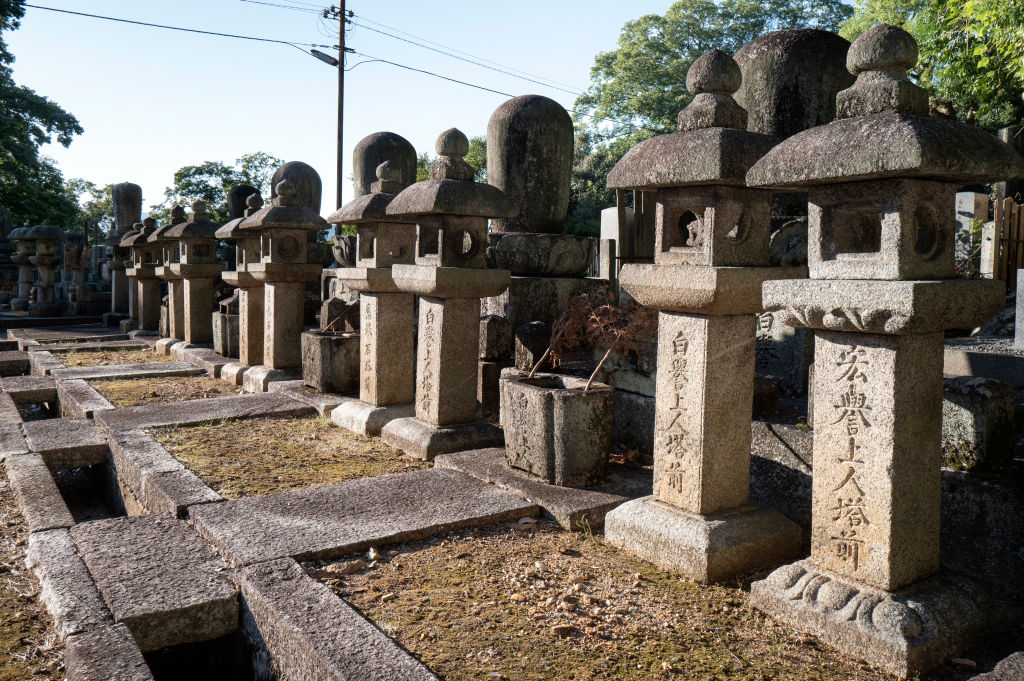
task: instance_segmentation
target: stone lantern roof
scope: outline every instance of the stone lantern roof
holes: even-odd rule
[[[747,170],[777,143],[776,137],[746,131],[747,113],[732,97],[740,88],[742,76],[738,65],[730,56],[718,50],[711,50],[696,60],[687,73],[687,88],[694,96],[693,101],[678,114],[679,132],[655,137],[638,144],[623,156],[606,178],[609,189],[622,188],[648,190],[660,188],[710,184],[744,186]]]
[[[895,178],[927,179],[960,184],[1024,176],[1024,160],[1008,145],[986,131],[957,122],[929,117],[927,92],[909,81],[904,73],[917,62],[918,50],[913,38],[901,28],[882,24],[865,33],[852,44],[847,57],[847,69],[858,78],[855,84],[837,95],[837,121],[800,132],[782,142],[757,162],[747,175],[749,186],[798,187],[814,184]]]
[[[173,237],[168,236],[167,232],[178,224],[185,222],[184,209],[178,205],[174,205],[171,210],[169,222],[157,228],[154,232],[150,234],[147,240],[149,243],[160,241],[169,240],[173,240]]]
[[[30,230],[27,226],[23,226],[14,229],[10,231],[8,235],[8,239],[13,240],[21,240],[33,238],[34,237],[27,236]]]
[[[327,221],[332,224],[355,224],[388,221],[387,208],[399,193],[405,188],[401,181],[401,171],[397,164],[386,161],[376,167],[376,175],[377,179],[371,186],[372,193],[358,197],[339,209],[328,217]]]
[[[269,229],[299,229],[311,231],[318,231],[327,228],[328,222],[308,208],[299,205],[295,187],[291,181],[286,179],[281,181],[275,188],[277,195],[276,203],[263,207],[253,214],[247,217],[239,224],[239,228],[246,230]]]
[[[136,223],[137,228],[123,237],[120,245],[127,247],[141,246],[147,243],[150,237],[156,229],[156,222],[154,218],[148,217],[141,223]]]
[[[209,215],[206,210],[206,203],[200,200],[192,202],[192,213],[188,220],[174,225],[163,233],[163,237],[169,239],[200,239],[207,238],[212,239],[219,226],[209,221]]]
[[[19,238],[41,239],[60,240],[65,240],[64,230],[56,226],[49,224],[45,223],[29,228],[26,235]]]
[[[215,236],[220,239],[235,240],[241,238],[254,238],[256,235],[244,232],[240,225],[249,217],[260,211],[264,203],[262,198],[258,193],[254,193],[246,198],[246,209],[243,216],[231,220],[216,231]]]
[[[468,138],[459,130],[452,128],[438,136],[435,148],[440,157],[429,167],[430,179],[416,183],[403,190],[391,201],[386,210],[388,216],[442,215],[490,218],[510,218],[518,215],[518,209],[510,203],[502,191],[490,185],[474,182],[472,167],[463,159],[469,148]]]

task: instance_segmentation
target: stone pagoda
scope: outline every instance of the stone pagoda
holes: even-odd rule
[[[763,157],[747,174],[748,185],[809,191],[808,280],[765,282],[762,300],[767,310],[778,310],[786,324],[815,329],[813,393],[814,418],[811,557],[783,567],[752,586],[751,602],[766,612],[890,673],[906,677],[943,661],[977,635],[997,627],[997,611],[990,597],[966,579],[939,572],[943,329],[975,327],[1003,305],[1002,281],[954,279],[954,199],[957,185],[1024,175],[1024,159],[989,133],[957,122],[928,117],[928,94],[905,77],[919,57],[915,40],[902,29],[882,24],[863,34],[850,48],[846,62],[857,81],[837,96],[837,120],[792,136]]]
[[[180,261],[179,245],[177,240],[167,236],[165,232],[186,221],[184,209],[180,206],[176,205],[171,208],[169,220],[166,224],[157,228],[147,239],[147,243],[156,244],[161,248],[160,265],[156,267],[155,273],[158,278],[167,282],[167,337],[157,340],[156,351],[168,355],[172,346],[184,339],[185,332],[183,280],[172,270],[172,266]]]
[[[161,283],[156,274],[156,269],[162,262],[162,248],[158,242],[149,240],[156,230],[156,219],[148,217],[121,241],[121,246],[130,249],[130,260],[125,272],[134,285],[134,319],[139,330],[149,332],[156,332],[159,326],[161,299]]]
[[[659,310],[655,411],[653,495],[625,503],[606,516],[606,540],[654,563],[703,582],[721,581],[796,556],[800,545],[800,528],[776,510],[752,505],[748,500],[755,351],[756,315],[761,312],[760,288],[765,280],[807,275],[806,269],[769,267],[770,191],[745,188],[745,172],[774,145],[776,138],[746,130],[747,114],[732,98],[742,82],[737,62],[723,52],[713,49],[694,62],[685,81],[694,99],[678,116],[679,132],[652,138],[631,149],[608,175],[608,187],[656,193],[655,264],[628,264],[620,272],[621,285],[637,302]]]
[[[350,289],[359,291],[360,327],[359,400],[347,400],[332,412],[332,419],[336,424],[363,435],[376,435],[393,419],[414,416],[415,376],[415,345],[416,325],[413,293],[398,290],[392,275],[392,266],[415,264],[416,224],[409,222],[401,222],[386,215],[386,209],[393,199],[411,183],[404,182],[398,162],[384,161],[376,167],[377,181],[370,186],[372,193],[357,198],[329,216],[328,221],[335,224],[352,224],[357,226],[356,268],[337,268],[335,276]]]
[[[168,265],[170,272],[182,280],[182,288],[184,327],[184,341],[189,344],[211,344],[213,339],[212,316],[215,309],[214,283],[226,266],[217,260],[214,234],[219,226],[211,222],[204,201],[196,200],[191,204],[192,212],[188,220],[174,225],[162,233],[161,238],[177,241],[178,260]]]
[[[44,223],[30,228],[25,237],[35,240],[34,252],[28,259],[38,272],[38,278],[35,290],[35,298],[28,308],[29,316],[44,317],[54,317],[63,316],[64,304],[56,299],[55,290],[56,269],[61,265],[60,244],[65,238],[63,230],[56,226]]]
[[[299,202],[298,185],[285,178],[274,187],[275,199],[271,205],[265,206],[243,220],[239,228],[260,235],[260,262],[246,263],[246,271],[264,285],[264,333],[262,366],[254,366],[243,374],[243,386],[247,392],[265,392],[270,381],[295,379],[301,366],[301,335],[303,330],[307,283],[319,280],[321,265],[307,261],[309,235],[327,228],[327,222],[315,212]]]
[[[248,271],[249,266],[260,262],[260,235],[257,231],[241,229],[242,222],[257,213],[263,206],[263,199],[254,189],[246,199],[246,207],[243,215],[228,222],[216,232],[215,237],[235,242],[235,269],[223,272],[222,277],[226,284],[237,288],[239,323],[239,361],[230,363],[221,368],[221,378],[240,386],[245,372],[252,367],[262,364],[264,348],[264,284]]]
[[[382,441],[428,461],[438,454],[500,445],[503,440],[500,430],[477,418],[480,298],[497,295],[509,286],[510,271],[487,268],[485,258],[488,218],[513,218],[517,212],[498,188],[473,181],[473,170],[463,158],[468,151],[468,138],[454,127],[440,134],[435,145],[439,158],[430,166],[429,179],[412,185],[392,199],[385,212],[392,219],[416,222],[415,264],[394,264],[391,272],[398,290],[419,295],[419,310],[415,408],[416,416],[393,420],[381,430]]]

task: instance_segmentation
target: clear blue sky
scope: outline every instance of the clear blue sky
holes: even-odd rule
[[[50,144],[43,152],[55,158],[66,178],[83,177],[99,184],[132,180],[143,187],[144,208],[160,202],[176,168],[205,161],[232,162],[244,153],[263,150],[286,160],[303,160],[317,169],[324,182],[323,214],[334,209],[337,70],[290,46],[177,32],[61,14],[29,8],[19,30],[8,34],[17,81],[54,100],[78,117],[86,131],[66,149]],[[390,32],[383,24],[500,64],[568,84],[570,90],[586,88],[595,53],[614,49],[622,23],[646,13],[664,12],[671,0],[546,0],[451,2],[348,0],[357,23]],[[488,116],[506,98],[380,63],[367,63],[346,74],[345,160],[345,201],[351,199],[351,150],[363,136],[381,130],[395,131],[410,140],[419,152],[431,151],[437,134],[454,125],[470,136],[485,134]],[[156,23],[307,43],[336,45],[336,35],[325,35],[317,14],[231,0],[88,0],[28,0],[33,4]],[[360,52],[517,95],[534,93],[546,95],[571,108],[575,95],[514,78],[352,26],[347,44]],[[315,0],[265,0],[314,9]],[[349,65],[363,58],[349,55]]]

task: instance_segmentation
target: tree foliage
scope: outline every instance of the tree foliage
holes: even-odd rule
[[[93,225],[99,226],[102,230],[106,230],[108,224],[114,220],[112,192],[112,184],[99,186],[92,182],[81,178],[73,178],[67,182],[66,189],[78,202],[78,226],[88,237]]]
[[[14,59],[3,36],[4,32],[17,29],[24,14],[23,0],[0,0],[0,203],[11,211],[13,224],[41,222],[45,219],[64,227],[74,222],[77,212],[74,198],[67,192],[60,172],[52,160],[40,154],[40,147],[51,141],[68,147],[74,136],[83,132],[77,119],[54,102],[28,88],[15,83],[12,70]]]
[[[180,168],[174,173],[172,186],[165,189],[165,201],[151,207],[150,215],[158,220],[167,219],[173,205],[188,206],[197,199],[205,202],[213,222],[222,223],[228,221],[227,193],[232,187],[245,184],[255,187],[263,195],[269,195],[269,182],[275,170],[283,164],[282,160],[264,152],[255,152],[241,156],[232,166],[218,161],[209,161]]]
[[[932,95],[933,112],[992,128],[1022,123],[1024,116],[1024,3],[1001,0],[859,0],[855,14],[842,25],[841,34],[851,41],[879,22],[900,26],[915,36],[920,50],[920,59],[911,76]]]
[[[464,158],[474,170],[474,182],[486,182],[487,167],[486,150],[486,136],[476,136],[469,139],[469,150]],[[417,165],[416,182],[422,181],[429,178],[429,166],[437,157],[424,152],[417,156]]]

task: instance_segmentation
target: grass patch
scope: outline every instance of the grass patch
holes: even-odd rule
[[[309,418],[282,418],[243,420],[197,426],[153,429],[153,434],[160,443],[219,494],[227,498],[237,498],[273,493],[360,478],[427,468],[428,463],[404,456],[401,452],[383,445],[378,438],[363,437],[333,425],[327,417]]]
[[[116,407],[127,407],[158,403],[175,402],[239,394],[239,388],[224,381],[204,376],[190,377],[160,377],[136,379],[99,379],[89,382],[95,389]]]
[[[169,361],[175,361],[171,355],[159,355],[149,348],[137,348],[133,349],[90,351],[74,351],[60,354],[59,359],[68,367],[85,367]]]
[[[64,678],[62,660],[62,648],[53,629],[48,615],[38,599],[39,585],[34,575],[24,564],[27,533],[10,486],[5,476],[0,478],[0,525],[4,529],[0,533],[0,681],[21,681],[32,679],[59,681]]]
[[[596,538],[562,530],[555,524],[542,521],[538,524],[510,524],[452,532],[432,539],[401,544],[372,563],[366,554],[331,562],[308,562],[304,566],[445,680],[503,679],[507,681],[611,679],[786,681],[880,681],[894,678],[834,651],[810,636],[778,624],[748,605],[749,580],[712,587],[688,582],[617,551]],[[977,672],[955,669],[927,679],[965,679]]]

